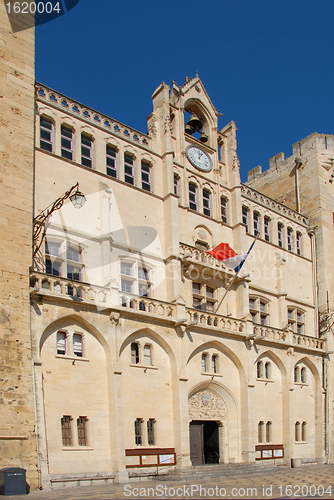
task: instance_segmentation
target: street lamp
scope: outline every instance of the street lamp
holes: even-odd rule
[[[47,228],[45,223],[47,219],[51,216],[53,212],[59,210],[63,205],[65,200],[69,198],[75,208],[80,208],[85,204],[86,199],[83,193],[79,191],[79,184],[78,182],[73,186],[60,197],[55,201],[47,207],[38,215],[34,218],[33,223],[33,259],[41,247],[41,246],[45,237]]]

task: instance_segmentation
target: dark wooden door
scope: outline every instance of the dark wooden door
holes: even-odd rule
[[[204,447],[205,463],[211,464],[214,463],[219,463],[219,431],[217,422],[206,421],[204,424]]]
[[[201,422],[191,422],[189,430],[190,432],[190,458],[193,465],[201,465],[205,463],[204,456],[204,434],[203,430],[204,424]]]

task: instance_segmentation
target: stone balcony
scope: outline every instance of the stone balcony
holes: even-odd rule
[[[160,300],[120,292],[118,288],[110,286],[104,287],[82,282],[73,281],[63,277],[58,277],[35,271],[30,274],[30,285],[31,296],[39,299],[44,297],[56,302],[62,300],[78,302],[95,307],[101,310],[108,309],[115,311],[121,315],[143,320],[163,322],[175,327],[180,326],[185,329],[194,329],[208,333],[209,331],[214,336],[221,337],[226,335],[237,338],[246,342],[257,343],[262,343],[273,346],[277,345],[299,350],[326,354],[326,340],[295,333],[287,329],[283,330],[268,326],[254,325],[252,321],[247,319],[240,319],[195,309],[176,303],[171,303]]]
[[[49,275],[45,273],[35,271],[30,274],[30,290],[32,294],[58,299],[73,300],[78,302],[82,302],[99,305],[103,307],[108,307],[111,302],[111,292],[110,288],[93,285],[88,283],[75,281],[62,277]]]
[[[295,333],[290,330],[284,329],[280,329],[268,326],[254,325],[252,321],[228,317],[192,308],[186,308],[186,314],[188,323],[190,323],[192,328],[215,331],[218,336],[222,333],[240,337],[244,340],[249,342],[256,343],[260,342],[268,345],[284,345],[288,348],[319,352],[326,353],[326,340]]]
[[[209,278],[214,280],[219,279],[219,286],[221,286],[221,281],[227,281],[234,276],[233,272],[221,262],[216,259],[206,252],[195,247],[190,246],[186,244],[180,243],[179,248],[179,255],[182,262],[185,276],[190,279],[196,279],[196,273],[201,273],[197,278],[202,277],[205,279]]]

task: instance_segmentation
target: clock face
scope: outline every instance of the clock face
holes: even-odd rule
[[[212,161],[209,155],[204,151],[200,148],[196,146],[188,146],[186,152],[187,157],[191,164],[197,168],[198,169],[204,172],[208,172],[211,171],[212,167]]]

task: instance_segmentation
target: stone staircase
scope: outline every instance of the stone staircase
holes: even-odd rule
[[[203,479],[210,479],[246,475],[258,475],[277,472],[278,466],[281,471],[285,466],[281,464],[279,466],[271,463],[257,463],[245,464],[210,464],[183,469],[174,469],[165,474],[154,477],[154,480],[163,481],[189,481],[196,480],[197,482]]]

